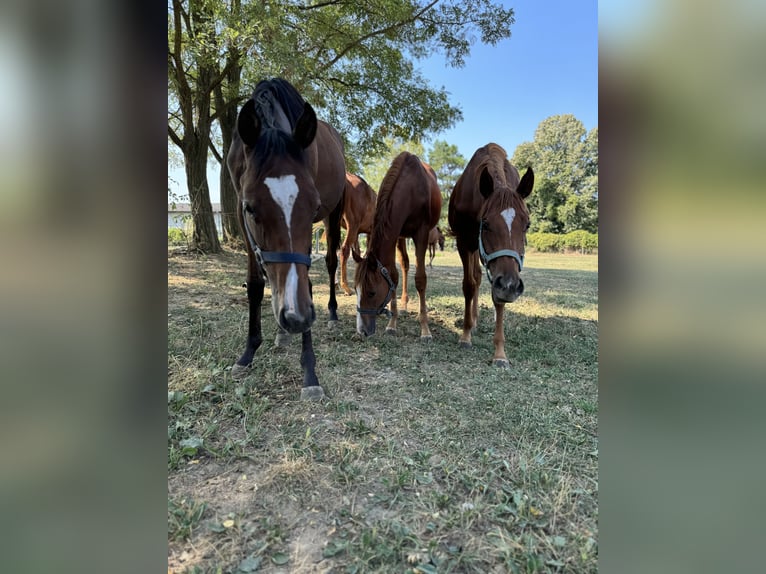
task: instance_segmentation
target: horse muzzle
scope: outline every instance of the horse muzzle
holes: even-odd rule
[[[524,285],[522,280],[519,276],[505,275],[498,275],[492,279],[492,292],[493,300],[498,303],[509,303],[514,301],[524,292]]]
[[[306,313],[300,313],[294,308],[290,308],[282,307],[279,312],[277,318],[280,327],[289,333],[294,334],[298,334],[303,333],[309,330],[316,318],[315,309],[313,303],[309,305],[309,311]]]
[[[357,333],[366,337],[374,335],[376,331],[376,321],[374,315],[369,315],[364,318],[361,313],[357,313]]]

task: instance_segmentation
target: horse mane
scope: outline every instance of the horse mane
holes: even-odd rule
[[[508,162],[506,150],[496,143],[489,143],[484,148],[484,153],[474,172],[476,179],[475,185],[478,190],[481,173],[486,169],[493,181],[495,190],[484,202],[480,214],[482,218],[487,213],[495,213],[514,206],[513,197],[520,180],[517,169]],[[506,167],[510,167],[511,181],[507,176]]]
[[[253,158],[258,165],[262,165],[267,158],[289,156],[301,162],[304,157],[304,151],[293,139],[291,135],[277,128],[270,128],[262,131],[253,150]]]
[[[367,252],[371,252],[372,242],[374,239],[376,243],[382,239],[383,234],[386,230],[388,222],[385,218],[391,211],[392,207],[392,193],[396,183],[401,173],[404,163],[411,157],[417,159],[417,157],[403,150],[394,160],[385,175],[379,189],[373,225],[373,229],[370,238],[370,247]]]
[[[251,98],[256,102],[256,112],[264,127],[277,128],[274,112],[275,104],[279,105],[288,120],[291,128],[295,127],[297,121],[304,112],[305,100],[291,84],[282,78],[274,78],[269,80],[262,80],[257,84]]]

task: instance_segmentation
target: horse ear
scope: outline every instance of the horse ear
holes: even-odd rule
[[[244,105],[238,116],[237,123],[237,130],[243,142],[249,147],[253,147],[257,141],[260,134],[261,126],[260,121],[255,113],[255,104],[254,100],[250,99]]]
[[[361,263],[363,259],[361,255],[356,249],[352,248],[351,250],[352,256],[354,260],[357,264]]]
[[[517,188],[517,192],[524,198],[528,197],[532,191],[534,183],[534,173],[531,167],[528,167]]]
[[[486,168],[481,171],[479,186],[479,190],[482,196],[486,199],[493,193],[494,189],[494,183]]]
[[[312,143],[316,135],[317,127],[317,120],[315,112],[310,104],[305,103],[303,113],[297,121],[293,133],[293,138],[298,145],[305,149]]]

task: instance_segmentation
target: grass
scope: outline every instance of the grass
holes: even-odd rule
[[[433,343],[421,344],[416,316],[417,295],[411,282],[409,314],[400,318],[398,336],[355,337],[355,298],[339,295],[341,325],[333,331],[326,326],[328,289],[325,266],[317,263],[311,271],[319,317],[313,329],[319,379],[330,399],[319,403],[300,401],[299,337],[288,349],[274,348],[275,322],[268,301],[264,301],[264,343],[256,356],[252,375],[240,383],[230,379],[230,367],[242,350],[247,326],[243,254],[230,251],[215,257],[169,254],[168,265],[168,504],[169,572],[596,572],[598,551],[597,256],[528,253],[524,274],[525,295],[507,308],[505,326],[510,370],[492,367],[492,307],[485,280],[482,288],[480,319],[472,350],[460,350],[457,344],[463,312],[460,262],[456,253],[439,251],[429,274],[428,301]]]

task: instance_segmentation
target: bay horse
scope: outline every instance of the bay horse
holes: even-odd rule
[[[373,189],[362,177],[347,172],[344,196],[344,204],[341,222],[341,227],[347,230],[347,235],[341,246],[340,261],[341,272],[340,285],[347,295],[353,295],[354,291],[349,286],[347,280],[347,262],[352,249],[361,254],[358,239],[360,233],[368,234],[368,239],[373,226],[377,195]],[[406,292],[407,278],[407,271],[409,267],[409,261],[406,250],[406,241],[402,238],[397,243],[398,260],[404,272],[404,283]]]
[[[386,333],[396,333],[398,313],[396,301],[396,291],[399,275],[394,262],[395,247],[409,237],[414,240],[416,253],[416,267],[415,280],[420,302],[419,320],[421,328],[421,340],[431,340],[432,336],[429,329],[425,294],[427,282],[425,260],[429,232],[438,222],[441,211],[441,196],[434,171],[416,156],[407,152],[401,152],[393,161],[384,178],[379,191],[373,227],[368,243],[368,249],[364,259],[353,253],[356,262],[355,285],[357,296],[357,332],[368,337],[376,332],[376,315],[386,313],[386,304],[391,303],[390,319],[386,329]]]
[[[243,378],[250,369],[254,354],[261,344],[261,306],[265,285],[264,270],[270,283],[272,309],[280,331],[277,342],[283,334],[302,334],[301,364],[303,371],[302,398],[317,399],[325,396],[316,376],[311,327],[316,317],[308,272],[311,264],[312,223],[323,220],[328,237],[328,249],[325,260],[330,278],[334,276],[337,266],[337,250],[340,240],[340,220],[343,204],[345,165],[342,139],[333,127],[317,119],[313,109],[288,81],[278,78],[259,82],[250,98],[240,110],[227,164],[238,198],[238,218],[245,237],[248,255],[247,290],[249,305],[248,333],[245,350],[232,369],[232,378]],[[331,282],[328,308],[331,324],[338,324],[335,282]]]
[[[457,240],[457,246],[463,266],[463,292],[465,300],[463,331],[459,341],[460,347],[471,348],[471,334],[478,322],[478,301],[481,279],[481,265],[485,266],[495,311],[494,353],[493,364],[500,367],[510,366],[504,348],[503,316],[505,304],[514,301],[523,293],[524,285],[520,275],[523,265],[529,216],[525,201],[534,186],[534,173],[530,167],[520,179],[517,169],[509,163],[505,150],[497,144],[490,143],[476,151],[455,185],[449,200],[448,218],[451,229]]]
[[[445,237],[438,226],[432,229],[429,233],[428,244],[428,250],[430,259],[429,266],[432,267],[432,263],[435,256],[436,248],[437,244],[438,244],[440,251],[444,251]]]

